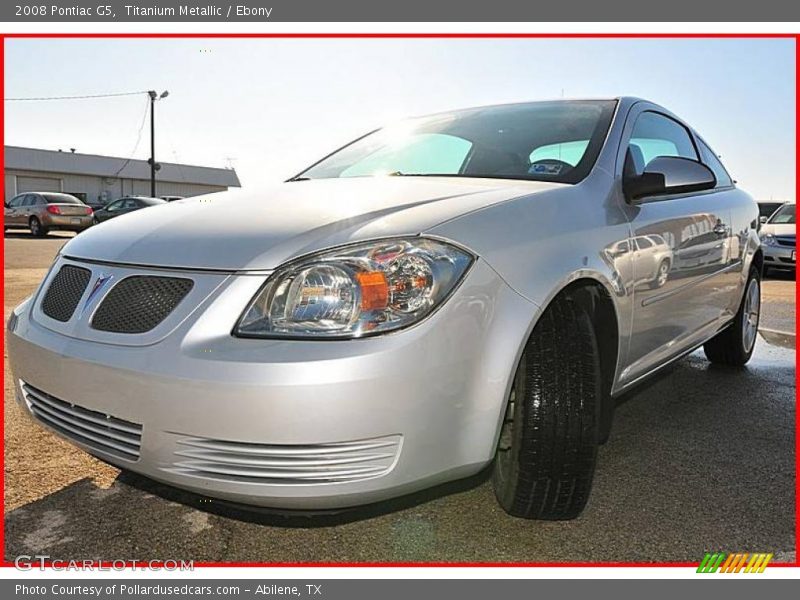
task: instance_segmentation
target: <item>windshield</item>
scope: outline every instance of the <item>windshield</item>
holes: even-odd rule
[[[554,101],[478,108],[407,120],[364,136],[327,157],[297,176],[293,180],[380,176],[446,176],[521,179],[567,183],[577,183],[588,175],[601,149],[616,105],[616,101]]]
[[[769,223],[774,224],[796,224],[796,204],[786,204],[776,211],[769,220]]]
[[[54,193],[44,193],[40,195],[42,195],[45,199],[47,203],[56,204],[54,203],[63,204],[75,204],[82,205],[83,203],[77,198],[73,196],[68,194]]]

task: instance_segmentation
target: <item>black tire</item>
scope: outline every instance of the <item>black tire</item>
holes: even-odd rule
[[[495,494],[503,509],[514,516],[533,519],[554,520],[573,519],[581,513],[589,498],[597,455],[599,418],[602,393],[599,353],[594,327],[586,311],[568,296],[555,300],[541,317],[528,342],[519,364],[498,447],[492,478]]]
[[[704,352],[709,361],[713,363],[739,367],[744,366],[750,359],[754,349],[760,315],[760,273],[756,267],[752,267],[745,287],[745,291],[739,308],[731,324],[713,338],[704,344]],[[756,292],[758,300],[754,314],[752,308],[751,286],[756,286]],[[746,332],[751,330],[755,328],[752,332],[752,342]],[[749,320],[746,328],[745,319]]]
[[[29,226],[31,234],[36,237],[43,237],[48,235],[49,230],[41,224],[37,217],[32,217],[29,221]]]

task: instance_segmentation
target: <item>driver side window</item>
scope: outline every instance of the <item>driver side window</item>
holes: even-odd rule
[[[27,196],[23,194],[15,197],[9,202],[9,207],[16,208],[20,207],[26,197]]]
[[[668,117],[654,112],[647,111],[638,116],[629,143],[629,152],[636,174],[642,174],[648,163],[657,157],[678,157],[698,160],[698,155],[691,137],[687,129],[679,123]]]
[[[114,212],[119,211],[122,207],[122,202],[124,201],[119,200],[115,202],[106,207],[107,212]]]

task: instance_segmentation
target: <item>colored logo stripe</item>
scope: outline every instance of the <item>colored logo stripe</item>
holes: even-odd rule
[[[750,573],[763,573],[769,563],[773,557],[773,553],[736,553],[728,555],[724,553],[706,553],[697,570],[698,573],[714,573],[718,571],[721,573],[737,573],[741,572]]]

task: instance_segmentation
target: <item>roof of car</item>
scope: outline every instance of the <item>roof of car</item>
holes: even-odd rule
[[[418,117],[432,116],[456,112],[508,106],[519,106],[544,103],[600,102],[605,102],[612,101],[617,102],[624,107],[629,107],[639,102],[645,102],[656,105],[654,102],[641,98],[633,96],[619,96],[615,97],[591,97],[569,98],[559,98],[528,100],[512,102],[470,106],[421,115]]]
[[[144,196],[138,196],[131,195],[127,196],[123,196],[117,200],[133,199],[156,203],[162,203],[167,202],[160,198]]]

